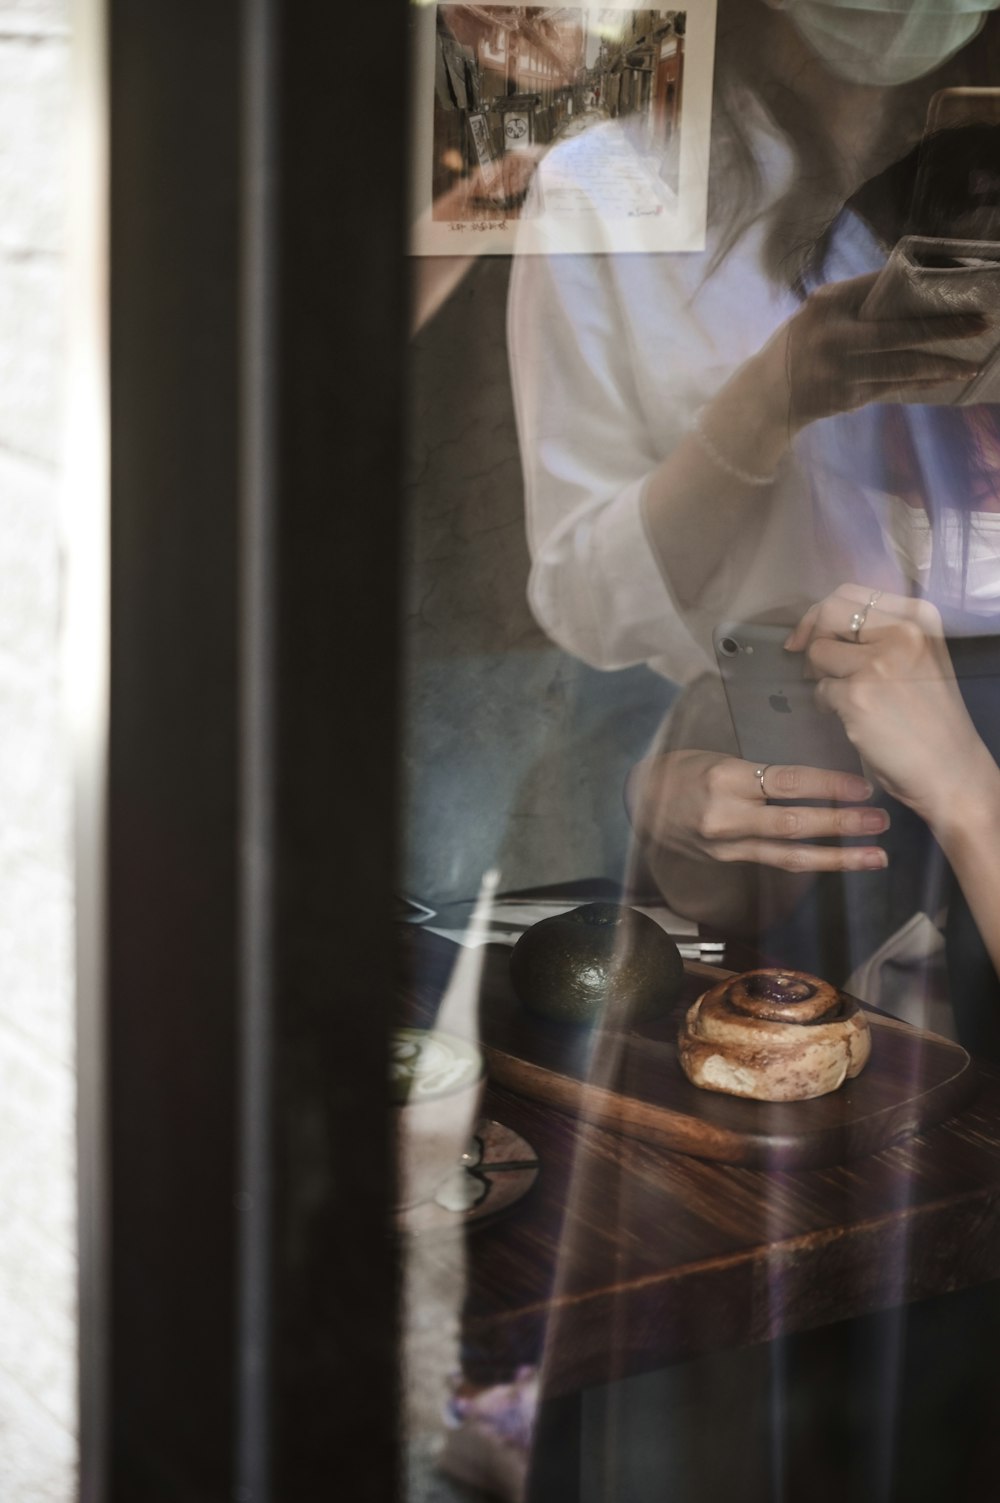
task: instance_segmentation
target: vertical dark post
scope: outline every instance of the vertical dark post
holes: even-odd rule
[[[389,1180],[383,1081],[390,992],[395,811],[397,610],[406,98],[404,0],[380,9],[370,53],[344,11],[312,0],[108,0],[110,101],[111,643],[107,816],[106,1061],[110,1191],[106,1435],[107,1496],[122,1503],[292,1503],[324,1497],[388,1500],[395,1483],[394,1268],[386,1226]]]
[[[332,7],[323,0],[301,0],[275,8],[278,116],[275,353],[275,809],[273,1358],[275,1378],[273,1481],[275,1503],[314,1503],[318,1479],[341,1467],[353,1503],[385,1497],[393,1466],[385,1443],[387,1416],[393,1407],[391,1258],[384,1231],[386,1136],[382,1089],[391,981],[391,897],[397,732],[394,713],[404,310],[402,263],[406,125],[405,3],[395,0],[376,12]]]
[[[239,4],[113,0],[110,6],[111,683],[108,813],[108,1056],[111,1222],[110,1486],[116,1501],[231,1497],[234,1406],[237,1124],[240,994],[236,941],[238,905],[238,665],[237,602],[239,351]]]

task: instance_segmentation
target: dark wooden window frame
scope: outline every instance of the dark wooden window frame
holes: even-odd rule
[[[311,0],[107,0],[105,26],[109,131],[110,655],[106,766],[79,787],[80,875],[95,887],[81,901],[82,1495],[85,1500],[284,1503],[328,1497],[388,1500],[396,1485],[395,1266],[385,1218],[391,1192],[383,1082],[390,993],[395,825],[406,105],[406,3],[356,11]]]

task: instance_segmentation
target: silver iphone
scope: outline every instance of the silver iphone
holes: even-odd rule
[[[802,765],[858,774],[862,772],[861,761],[836,714],[821,711],[815,701],[815,682],[804,678],[805,654],[786,652],[783,646],[792,626],[725,622],[714,631],[714,647],[741,756],[756,763]]]

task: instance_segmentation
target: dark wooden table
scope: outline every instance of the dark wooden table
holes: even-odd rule
[[[538,1152],[542,1170],[532,1192],[505,1217],[469,1232],[464,1330],[465,1364],[470,1377],[498,1381],[522,1363],[545,1361],[547,1394],[566,1393],[709,1351],[756,1343],[1000,1278],[1000,1073],[983,1066],[978,1094],[960,1116],[863,1159],[824,1169],[775,1172],[720,1165],[672,1153],[579,1122],[565,1114],[493,1088],[487,1096],[487,1112],[522,1134]],[[412,928],[402,938],[401,1011],[416,1021],[431,1022],[458,948]],[[485,968],[483,986],[504,985],[505,968],[498,955]]]

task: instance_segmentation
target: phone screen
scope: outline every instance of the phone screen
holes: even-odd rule
[[[940,104],[929,112],[928,129],[919,148],[910,211],[910,232],[928,236],[986,240],[1000,240],[1000,89],[941,91]]]

